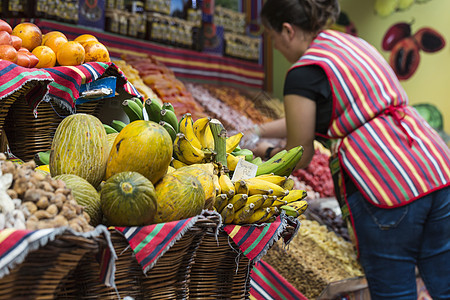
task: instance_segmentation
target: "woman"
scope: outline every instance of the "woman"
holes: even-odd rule
[[[338,0],[267,0],[261,12],[263,24],[274,45],[292,65],[286,76],[284,93],[285,119],[262,125],[258,130],[262,137],[287,137],[287,149],[301,144],[304,148],[304,156],[297,167],[302,168],[307,166],[314,154],[313,141],[317,136],[332,141],[332,159],[330,164],[335,183],[335,188],[344,216],[348,215],[356,236],[356,245],[359,251],[359,257],[366,274],[372,299],[417,299],[415,268],[417,266],[431,296],[435,299],[450,299],[450,151],[442,140],[408,103],[407,96],[391,68],[375,48],[358,38],[338,32],[324,29],[339,13]],[[258,155],[269,157],[278,151],[267,144],[259,144],[254,150]]]

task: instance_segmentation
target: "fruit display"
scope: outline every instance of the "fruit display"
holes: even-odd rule
[[[386,51],[390,51],[389,63],[400,80],[405,80],[409,78],[414,74],[418,67],[420,62],[420,51],[427,53],[435,53],[442,49],[446,43],[442,34],[429,27],[422,27],[413,34],[411,29],[412,23],[403,22],[399,22],[390,26],[384,36],[382,42],[382,49]]]
[[[62,180],[58,180],[35,170],[36,164],[32,161],[22,164],[14,163],[10,161],[6,161],[6,156],[0,153],[1,185],[2,183],[0,207],[0,230],[7,228],[24,229],[33,230],[66,226],[77,232],[87,232],[95,229],[89,224],[90,220],[89,214],[84,210],[83,206],[77,203],[71,191]]]
[[[23,22],[18,24],[13,28],[5,21],[0,19],[0,59],[8,60],[20,66],[30,68],[50,68],[58,65],[63,66],[68,66],[79,65],[85,62],[110,62],[109,52],[105,45],[98,41],[95,36],[88,34],[83,34],[77,37],[72,41],[68,40],[64,33],[57,31],[52,31],[44,34],[36,24],[29,22]]]

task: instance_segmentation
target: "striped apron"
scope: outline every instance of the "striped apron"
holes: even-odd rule
[[[362,39],[332,30],[325,30],[320,33],[302,57],[290,68],[295,68],[307,65],[318,65],[326,72],[333,95],[333,106],[332,117],[325,137],[336,142],[332,150],[335,160],[330,161],[331,171],[340,169],[337,176],[339,183],[335,183],[335,187],[345,187],[342,177],[342,170],[346,171],[358,189],[369,202],[379,207],[388,208],[398,207],[406,204],[434,191],[450,185],[450,150],[441,138],[412,107],[408,106],[408,98],[393,71],[376,49]],[[345,199],[345,188],[340,188],[335,195],[343,203]]]

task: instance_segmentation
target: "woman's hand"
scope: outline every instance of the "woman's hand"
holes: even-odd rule
[[[274,147],[274,145],[266,141],[263,141],[259,143],[252,149],[251,149],[254,155],[255,156],[263,158],[261,159],[266,159],[266,152],[269,147]],[[274,154],[273,152],[272,155]]]

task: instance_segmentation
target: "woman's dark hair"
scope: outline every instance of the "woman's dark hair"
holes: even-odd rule
[[[266,1],[261,11],[261,16],[263,25],[272,29],[278,32],[281,32],[283,23],[286,22],[296,26],[306,31],[314,33],[324,29],[329,24],[335,21],[339,14],[340,9],[338,0],[266,0]]]

